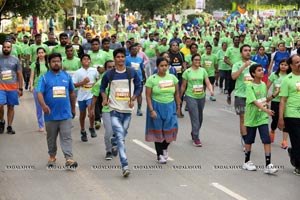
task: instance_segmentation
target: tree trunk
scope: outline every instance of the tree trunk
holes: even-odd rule
[[[38,32],[38,17],[37,16],[33,16],[33,35],[36,35]]]
[[[68,15],[68,11],[67,10],[63,11],[65,12],[65,23],[64,28],[66,31],[67,27]]]

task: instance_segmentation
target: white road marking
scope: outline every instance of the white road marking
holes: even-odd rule
[[[212,183],[211,185],[227,194],[237,200],[247,200],[247,199],[234,192],[222,185],[218,183]]]
[[[155,150],[142,142],[136,139],[133,139],[132,141],[141,147],[147,150],[156,155],[156,150]],[[170,157],[168,157],[168,161],[174,161],[174,159]]]

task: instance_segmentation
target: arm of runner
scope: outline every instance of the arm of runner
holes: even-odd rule
[[[178,83],[175,85],[175,90],[174,97],[176,104],[176,111],[177,115],[180,115],[181,113],[180,107],[181,103],[181,100],[179,96]]]
[[[154,109],[153,110],[152,100],[151,95],[152,97],[152,88],[148,87],[146,87],[146,100],[148,108],[149,108],[150,116],[155,119],[157,116],[157,115]]]
[[[281,130],[283,130],[284,126],[285,128],[284,119],[284,112],[287,99],[287,97],[281,96],[280,100],[279,113],[278,128]]]
[[[229,60],[229,58],[225,56],[224,58],[224,62],[228,65],[232,67],[233,65]]]
[[[72,90],[70,91],[69,92],[70,96],[71,110],[73,119],[74,118],[76,114],[76,110],[75,106],[76,102],[76,97],[75,92],[76,91]]]
[[[187,80],[183,79],[182,78],[181,90],[180,88],[181,93],[179,95],[181,99],[184,94],[187,86]]]
[[[246,61],[244,65],[240,68],[239,67],[238,71],[234,72],[233,71],[231,75],[232,77],[233,80],[239,79],[238,78],[243,71],[243,70],[247,68],[251,63],[250,61]]]
[[[17,70],[17,74],[18,78],[19,89],[18,92],[19,96],[22,96],[23,94],[23,77],[22,70]]]
[[[30,81],[29,86],[30,92],[33,92],[34,86],[33,87],[34,79],[34,72],[33,68],[30,72]]]
[[[206,85],[210,92],[210,95],[213,96],[214,96],[214,93],[213,88],[208,77],[206,77],[205,80]]]

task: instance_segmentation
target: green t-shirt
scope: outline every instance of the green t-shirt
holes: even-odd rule
[[[243,70],[239,77],[236,79],[235,88],[235,96],[245,98],[246,96],[246,88],[247,84],[251,83],[253,79],[250,74],[249,69],[252,64],[254,64],[254,62],[251,62],[251,63],[247,68]],[[245,63],[242,61],[238,61],[240,62],[235,63],[232,68],[232,73],[234,73],[238,71]]]
[[[35,85],[33,85],[36,90],[38,86],[39,77],[40,77],[46,73],[48,72],[48,70],[45,64],[46,63],[40,63],[40,72],[39,76],[37,76],[36,65],[36,63],[34,62],[30,65],[30,69],[33,70],[34,70],[34,80],[33,84]]]
[[[103,79],[99,79],[94,85],[92,88],[91,92],[94,96],[98,97],[100,94],[101,96],[100,91],[101,80]],[[110,112],[109,106],[103,106],[102,111],[103,113],[107,113]],[[106,95],[108,95],[108,87],[106,90]]]
[[[212,54],[211,55],[203,54],[201,57],[201,62],[202,68],[203,66],[206,71],[208,75],[208,77],[214,77],[215,75],[215,65],[218,63],[216,55]]]
[[[200,67],[199,67],[197,71],[193,70],[193,68],[189,68],[186,70],[184,72],[182,76],[183,79],[187,81],[187,88],[185,94],[186,95],[190,97],[198,99],[206,97],[205,96],[205,92],[204,88],[205,78],[209,77],[205,69]]]
[[[219,70],[231,70],[231,67],[227,64],[224,62],[225,52],[221,49],[217,52],[218,66]]]
[[[165,45],[159,45],[157,49],[158,49],[159,53],[167,52],[168,51],[170,47],[168,45],[164,46]]]
[[[164,103],[166,104],[171,102],[174,101],[175,87],[175,86],[178,82],[178,80],[174,75],[170,74],[166,74],[165,77],[161,77],[156,74],[154,74],[147,79],[145,86],[152,89],[152,99],[160,103]]]
[[[212,54],[216,55],[221,48],[220,46],[216,46],[212,45]]]
[[[59,45],[55,46],[52,50],[52,53],[60,53],[62,57],[66,57],[66,55],[65,51],[66,51],[64,46]],[[73,49],[74,53],[73,53],[75,57],[78,57],[76,49],[73,47]]]
[[[263,40],[262,45],[265,49],[266,54],[267,53],[271,53],[272,52],[271,45],[272,47],[272,42],[270,41],[264,41]]]
[[[143,48],[145,48],[145,54],[150,58],[152,58],[156,56],[156,50],[158,47],[158,43],[155,41],[145,41],[143,44]]]
[[[292,47],[293,43],[292,45],[293,41],[293,39],[290,35],[289,37],[284,37],[284,39],[283,39],[285,42],[285,46],[288,47]]]
[[[71,60],[70,60],[65,57],[62,60],[62,69],[64,70],[72,77],[75,71],[81,68],[81,63],[79,58],[75,57]]]
[[[268,124],[269,120],[268,114],[267,113],[260,110],[254,103],[255,100],[265,106],[268,104],[266,103],[267,97],[267,91],[266,84],[262,82],[260,84],[256,84],[252,82],[247,85],[246,92],[246,99],[245,118],[244,125],[247,127],[256,127],[261,125]]]
[[[113,60],[112,51],[107,52],[102,50],[101,50],[97,52],[96,53],[92,52],[87,53],[90,55],[91,59],[91,66],[95,68],[99,67],[97,66],[103,67],[106,61],[111,60]]]
[[[117,40],[120,42],[124,42],[126,38],[126,33],[124,32],[118,32],[117,35]]]
[[[300,77],[299,75],[295,75],[292,73],[291,73],[287,75],[282,82],[279,96],[282,97],[287,97],[286,105],[285,108],[284,113],[284,117],[296,118],[300,118]]]
[[[269,77],[268,80],[273,83],[273,89],[272,94],[273,94],[278,91],[280,90],[281,85],[282,81],[286,76],[287,75],[283,75],[279,73],[279,76],[276,75],[274,71]],[[275,102],[280,102],[280,98],[279,95],[275,98],[271,100]]]
[[[43,44],[39,45],[33,44],[30,46],[29,47],[27,53],[28,56],[29,54],[31,58],[30,60],[31,62],[35,62],[36,61],[36,57],[37,53],[36,52],[37,48],[42,47],[46,50],[46,54],[49,54],[50,52],[49,47],[47,45]]]
[[[226,52],[225,55],[229,60],[232,64],[234,64],[242,60],[240,50],[240,48],[230,47],[228,47]]]
[[[192,64],[191,57],[192,59],[192,54],[188,54],[185,56],[185,60],[188,65],[191,66]]]

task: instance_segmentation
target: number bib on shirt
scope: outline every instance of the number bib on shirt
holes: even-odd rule
[[[267,99],[265,97],[257,100],[258,102],[258,103],[262,104],[263,107],[268,108],[267,101]]]
[[[205,67],[209,68],[212,67],[212,61],[205,61]]]
[[[300,82],[297,82],[296,85],[296,90],[299,95],[300,93]]]
[[[182,73],[182,66],[174,66],[174,68],[175,68],[177,73]]]
[[[161,80],[163,81],[159,81],[159,86],[161,90],[168,90],[173,88],[174,86],[174,84],[172,80]]]
[[[127,88],[116,88],[115,95],[116,100],[120,100],[127,101],[125,100],[129,101],[130,99],[129,89]]]
[[[83,86],[83,90],[91,90],[94,84],[92,83],[87,83],[89,84],[86,84]]]
[[[280,89],[281,84],[280,83],[276,83],[278,84],[275,84],[275,90],[277,93]]]
[[[135,70],[139,70],[140,68],[140,64],[138,63],[131,62],[131,67],[135,69]]]
[[[244,74],[244,82],[246,83],[250,83],[253,79],[250,74]]]
[[[66,98],[66,88],[63,86],[54,86],[53,89],[53,98]]]
[[[203,85],[193,85],[193,94],[199,94],[197,95],[202,94],[203,94]]]
[[[7,70],[2,72],[1,71],[2,79],[3,80],[11,80],[13,78],[12,73],[12,71],[11,70]]]

